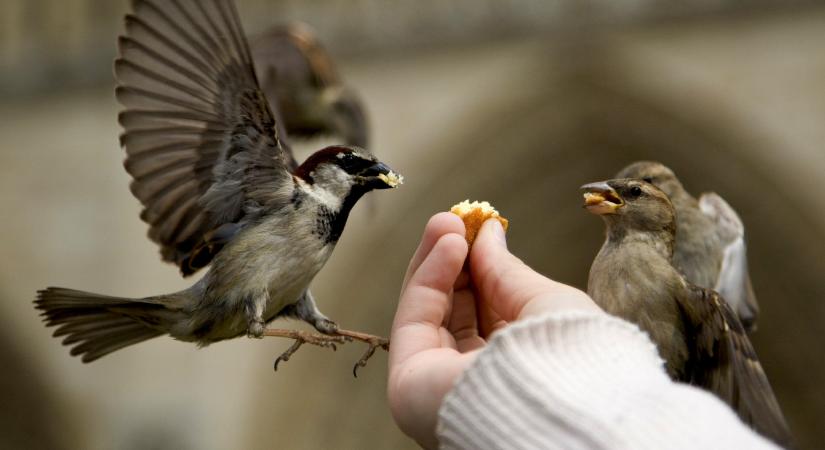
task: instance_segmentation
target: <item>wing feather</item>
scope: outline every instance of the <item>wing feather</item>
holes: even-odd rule
[[[715,193],[710,192],[702,195],[699,200],[699,206],[702,212],[713,221],[716,226],[716,232],[724,248],[722,264],[714,289],[719,292],[737,314],[745,327],[749,331],[755,331],[759,310],[759,306],[751,284],[748,267],[744,225],[737,213],[722,197]]]
[[[755,351],[736,314],[722,297],[714,291],[688,284],[683,298],[678,299],[692,332],[687,334],[694,338],[688,342],[691,354],[686,373],[688,382],[708,389],[725,401],[737,412],[741,419],[761,434],[784,446],[792,446],[793,440],[781,409]]]
[[[163,258],[179,265],[184,275],[193,273],[210,262],[227,238],[221,240],[219,245],[203,244],[216,228],[236,231],[263,212],[281,207],[288,201],[293,182],[285,161],[293,161],[279,138],[273,112],[258,85],[249,50],[235,6],[228,0],[135,0],[132,12],[125,18],[126,33],[118,40],[120,56],[115,62],[116,96],[125,109],[118,116],[124,130],[120,141],[127,154],[124,166],[133,178],[130,188],[144,206],[140,217],[150,225],[149,237],[160,245]],[[220,228],[228,223],[240,225]],[[192,260],[197,247],[197,261]]]
[[[208,126],[217,127],[221,125],[218,119],[215,115],[199,113],[195,111],[146,110],[127,110],[119,114],[118,120],[122,127],[133,129],[152,128],[164,124],[196,125],[201,124]]]

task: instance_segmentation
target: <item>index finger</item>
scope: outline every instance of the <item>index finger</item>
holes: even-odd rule
[[[415,271],[402,291],[392,329],[389,362],[391,367],[404,361],[411,356],[422,351],[442,347],[440,331],[451,305],[454,284],[463,266],[468,250],[464,237],[455,233],[449,233],[440,237]]]
[[[463,236],[465,232],[465,228],[463,223],[457,215],[446,212],[442,212],[436,214],[430,218],[426,226],[419,245],[410,262],[402,285],[402,290],[406,285],[410,278],[430,252],[438,239],[448,233],[455,233]]]

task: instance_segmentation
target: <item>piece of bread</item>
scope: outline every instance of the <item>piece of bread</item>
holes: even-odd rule
[[[486,201],[481,202],[465,200],[453,206],[450,211],[458,216],[463,220],[466,229],[466,233],[465,237],[468,245],[472,245],[482,225],[487,219],[494,218],[498,220],[505,231],[508,229],[509,222],[506,218],[500,216],[499,212]]]

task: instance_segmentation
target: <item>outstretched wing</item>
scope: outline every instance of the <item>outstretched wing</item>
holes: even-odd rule
[[[791,434],[769,382],[753,347],[736,315],[725,300],[714,291],[688,284],[683,296],[678,299],[691,330],[692,341],[689,340],[690,358],[686,373],[688,382],[712,391],[734,409],[743,421],[765,436],[784,446],[792,444]]]
[[[279,139],[274,116],[256,78],[249,48],[233,3],[229,0],[135,0],[132,13],[126,16],[126,32],[119,40],[119,57],[115,63],[117,99],[125,108],[118,117],[124,129],[120,142],[127,152],[125,167],[132,177],[131,190],[144,207],[140,217],[150,225],[149,237],[160,245],[163,259],[177,264],[186,276],[207,265],[226,241],[257,213],[286,202],[293,182],[285,161],[291,161]]]
[[[717,233],[724,248],[723,260],[718,278],[714,289],[730,304],[747,330],[753,332],[756,328],[756,323],[759,312],[758,304],[752,287],[748,269],[746,245],[744,238],[745,231],[743,223],[736,212],[722,197],[715,193],[709,192],[702,195],[699,200],[700,210],[715,223]]]

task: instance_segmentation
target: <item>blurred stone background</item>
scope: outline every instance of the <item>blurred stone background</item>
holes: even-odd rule
[[[754,343],[802,448],[823,448],[822,419],[825,415],[825,330],[825,193],[825,3],[808,1],[692,0],[678,3],[653,0],[370,0],[291,1],[238,0],[247,31],[254,34],[276,23],[299,19],[311,24],[339,62],[342,75],[362,93],[372,119],[374,151],[408,178],[401,190],[378,193],[355,209],[336,253],[313,285],[322,310],[345,326],[387,334],[402,274],[428,216],[464,198],[491,200],[511,221],[510,248],[546,275],[584,288],[588,267],[602,241],[603,223],[582,211],[578,185],[610,176],[627,163],[642,158],[658,159],[673,167],[691,191],[717,190],[737,208],[747,225],[753,283],[764,311]],[[132,296],[149,295],[185,287],[173,266],[160,264],[156,247],[148,241],[121,162],[111,66],[126,0],[0,0],[0,316],[4,325],[0,337],[0,397],[0,448],[168,449],[289,448],[311,449],[415,448],[393,425],[385,401],[385,354],[378,354],[355,380],[349,370],[363,348],[353,344],[335,352],[305,348],[275,375],[270,365],[288,342],[239,339],[202,349],[163,338],[120,351],[91,365],[82,365],[43,328],[31,303],[36,289],[54,285]]]

